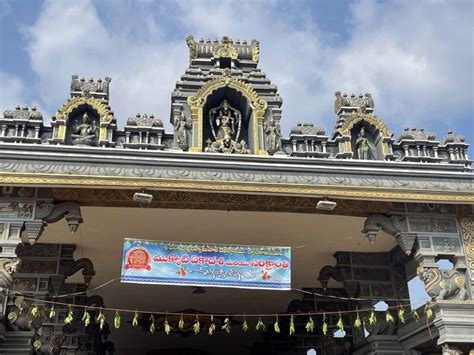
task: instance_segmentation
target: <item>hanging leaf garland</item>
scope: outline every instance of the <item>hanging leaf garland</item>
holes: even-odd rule
[[[405,311],[403,307],[401,307],[398,311],[398,317],[400,321],[400,322],[404,324],[405,322]]]
[[[326,322],[326,316],[324,312],[323,316],[323,320],[322,329],[323,334],[326,335],[328,330],[328,324]]]
[[[84,311],[81,321],[83,322],[85,327],[87,327],[90,323],[91,319],[90,315],[85,307]]]
[[[290,335],[294,335],[295,332],[294,317],[295,316],[291,315],[290,320],[289,329],[289,333]]]
[[[259,317],[258,321],[256,325],[256,328],[254,328],[258,331],[264,331],[262,332],[266,331],[266,327],[264,323],[262,321],[260,317]]]
[[[227,333],[230,333],[231,329],[230,321],[229,317],[226,317],[224,320],[224,325],[220,328],[223,330]]]
[[[196,315],[196,320],[194,324],[193,325],[193,329],[195,334],[197,335],[200,331],[200,323],[198,317],[198,315]]]
[[[138,325],[138,312],[139,311],[135,310],[134,316],[132,320],[132,326],[135,327]]]
[[[211,323],[208,329],[208,333],[209,335],[213,335],[214,332],[216,328],[216,324],[215,326],[213,315],[211,315]]]
[[[70,305],[68,313],[65,319],[64,320],[64,324],[71,324],[73,320],[73,313],[72,308]]]
[[[313,332],[315,327],[314,321],[313,320],[310,314],[309,317],[307,324],[306,322],[306,324],[305,328],[307,332]]]
[[[102,330],[105,324],[105,316],[103,312],[102,313],[102,308],[100,308],[99,314],[96,319],[96,320],[99,324],[100,331],[101,330]]]
[[[54,304],[53,304],[50,309],[49,314],[49,319],[51,319],[51,320],[55,318],[56,314],[55,307],[54,309]]]
[[[155,330],[156,330],[155,319],[153,314],[151,314],[150,319],[150,325],[149,329],[150,333],[154,334]]]
[[[360,330],[362,327],[362,322],[359,314],[359,310],[357,307],[356,314],[356,318],[354,322],[354,328],[358,330]]]
[[[274,324],[274,329],[275,333],[280,333],[280,328],[278,322],[278,314],[276,317],[276,320]]]
[[[388,310],[386,312],[386,320],[388,324],[389,322],[394,323],[394,318]]]
[[[121,324],[121,317],[118,312],[117,310],[114,317],[114,325],[116,329],[119,329]]]
[[[181,314],[180,321],[179,319],[178,326],[179,330],[183,330],[184,329],[184,325],[185,323],[184,324],[183,314]]]

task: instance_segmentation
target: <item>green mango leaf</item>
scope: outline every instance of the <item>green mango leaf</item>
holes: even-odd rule
[[[294,317],[295,316],[291,315],[290,320],[289,329],[289,333],[290,335],[294,335],[295,332]]]
[[[167,335],[169,335],[169,334],[171,331],[171,326],[169,324],[168,320],[165,320],[164,323],[164,330]]]
[[[280,328],[278,322],[278,316],[274,324],[274,329],[275,333],[280,333]]]
[[[134,315],[132,322],[132,326],[135,327],[138,325],[138,313],[136,309]]]
[[[230,321],[228,317],[227,316],[224,320],[224,325],[222,326],[222,330],[223,330],[228,333],[230,333],[231,330]]]
[[[73,320],[73,312],[71,308],[70,308],[66,317],[64,320],[64,324],[71,324]]]
[[[56,312],[54,306],[55,305],[51,306],[49,314],[49,319],[54,319],[56,315]]]
[[[370,315],[369,318],[369,325],[375,325],[377,322],[377,320],[374,310],[372,310]]]
[[[114,317],[114,325],[116,329],[119,329],[121,324],[121,317],[118,312],[117,310]]]
[[[259,319],[256,325],[256,330],[259,331],[266,331],[266,327],[265,325],[260,318]]]
[[[154,333],[156,329],[155,321],[153,313],[150,317],[150,327],[149,329],[150,333],[154,334]]]
[[[196,320],[193,326],[194,333],[197,335],[200,331],[200,323],[198,319],[196,317]]]
[[[305,328],[307,332],[313,332],[315,327],[314,321],[313,320],[311,316],[309,316],[308,322],[306,324]]]
[[[402,308],[401,307],[398,311],[398,317],[401,322],[401,323],[405,323],[405,310]]]
[[[84,309],[84,311],[82,319],[81,319],[84,324],[85,328],[86,327],[90,324],[91,319],[90,315],[87,310],[88,309]]]

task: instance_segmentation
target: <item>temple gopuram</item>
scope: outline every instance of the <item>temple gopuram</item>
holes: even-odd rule
[[[313,122],[299,123],[288,134],[281,129],[283,101],[276,86],[258,66],[261,46],[257,40],[196,40],[191,36],[185,39],[189,50],[189,66],[171,91],[170,131],[166,131],[162,120],[150,113],[141,113],[119,122],[112,109],[111,78],[94,80],[72,75],[69,97],[51,118],[46,118],[34,107],[3,108],[0,124],[0,355],[18,354],[273,355],[339,354],[408,355],[474,354],[474,177],[464,136],[450,131],[440,138],[422,128],[407,128],[396,138],[385,121],[375,114],[375,98],[368,94],[335,93],[334,128],[330,133]],[[160,284],[124,282],[123,272],[172,272],[180,280],[192,276],[191,263],[208,263],[198,271],[212,284],[215,280],[258,276],[260,283],[278,283],[279,277],[273,268],[290,268],[289,264],[251,262],[262,266],[261,275],[244,270],[245,263],[234,263],[230,272],[219,269],[219,259],[162,257],[133,246],[134,255],[123,251],[128,238],[153,242],[171,241],[181,248],[204,246],[207,251],[226,244],[228,253],[267,246],[275,256],[281,246],[291,250],[291,286],[285,290],[253,287],[215,287],[204,284]],[[410,284],[419,284],[415,295]]]

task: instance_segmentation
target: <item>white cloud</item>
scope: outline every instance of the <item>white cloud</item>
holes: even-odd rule
[[[424,126],[428,130],[442,122],[455,110],[467,115],[473,112],[472,33],[470,18],[472,3],[459,1],[427,1],[406,1],[388,2],[362,1],[351,6],[348,19],[341,18],[341,26],[350,26],[349,37],[336,44],[325,40],[333,35],[325,33],[313,20],[303,2],[215,1],[181,1],[177,3],[124,3],[108,2],[95,4],[107,8],[107,21],[100,18],[93,3],[89,1],[47,1],[36,23],[28,29],[28,47],[33,69],[39,79],[41,100],[52,111],[66,99],[71,74],[99,77],[112,76],[111,105],[122,122],[136,111],[154,113],[167,123],[170,110],[170,93],[187,66],[188,52],[184,40],[186,33],[198,37],[229,35],[233,38],[259,39],[261,43],[261,67],[278,87],[283,100],[283,126],[286,133],[297,121],[312,121],[331,130],[335,122],[333,110],[334,91],[372,92],[375,100],[376,111],[395,130],[400,130],[406,122]]]
[[[25,105],[24,98],[25,100],[25,88],[23,83],[20,78],[10,75],[7,73],[0,71],[0,81],[1,85],[0,92],[0,107],[4,110],[8,109],[12,109],[18,105]]]

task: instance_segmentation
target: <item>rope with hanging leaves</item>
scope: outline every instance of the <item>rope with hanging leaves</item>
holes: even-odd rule
[[[31,316],[38,319],[41,315],[40,304],[49,305],[48,318],[53,319],[56,315],[56,306],[67,307],[67,314],[64,320],[64,324],[72,324],[74,320],[74,309],[83,309],[81,321],[86,328],[92,321],[89,311],[99,311],[95,321],[101,330],[105,327],[106,320],[105,311],[114,313],[113,322],[115,328],[120,329],[122,322],[122,317],[119,313],[128,313],[133,314],[131,323],[134,328],[139,324],[139,314],[149,314],[149,332],[153,334],[157,329],[155,315],[164,316],[162,328],[167,336],[173,329],[167,316],[179,316],[178,329],[183,331],[185,327],[184,317],[196,317],[191,329],[196,335],[200,333],[202,328],[198,313],[182,313],[149,311],[79,305],[24,296],[20,296],[25,300],[31,301],[34,305],[30,310]],[[342,331],[346,326],[343,321],[343,315],[351,314],[355,315],[353,326],[356,330],[361,330],[365,324],[359,313],[369,313],[367,320],[368,326],[374,326],[377,322],[376,312],[374,308],[360,309],[358,307],[354,310],[320,311],[301,313],[286,313],[274,314],[275,318],[273,329],[275,333],[281,333],[279,317],[289,317],[289,335],[295,335],[295,317],[308,317],[305,327],[306,333],[312,333],[317,329],[313,316],[322,316],[321,332],[326,336],[329,326],[327,320],[329,315],[338,315],[338,320],[335,327]],[[204,314],[200,316],[211,319],[207,329],[208,335],[213,335],[217,328],[214,316],[225,317],[220,329],[227,333],[231,333],[231,317],[243,317],[242,331],[246,332],[250,330],[247,317],[258,318],[255,327],[256,331],[265,332],[267,327],[261,318],[271,317],[272,314],[251,314],[247,313],[239,314]],[[396,320],[390,310],[396,310],[397,320],[403,324],[406,323],[405,310],[410,304],[398,304],[400,305],[389,306],[385,312],[385,321],[393,324]],[[424,312],[427,323],[433,318],[433,311],[430,303],[425,303]],[[410,312],[413,319],[418,323],[420,316],[416,309]]]

